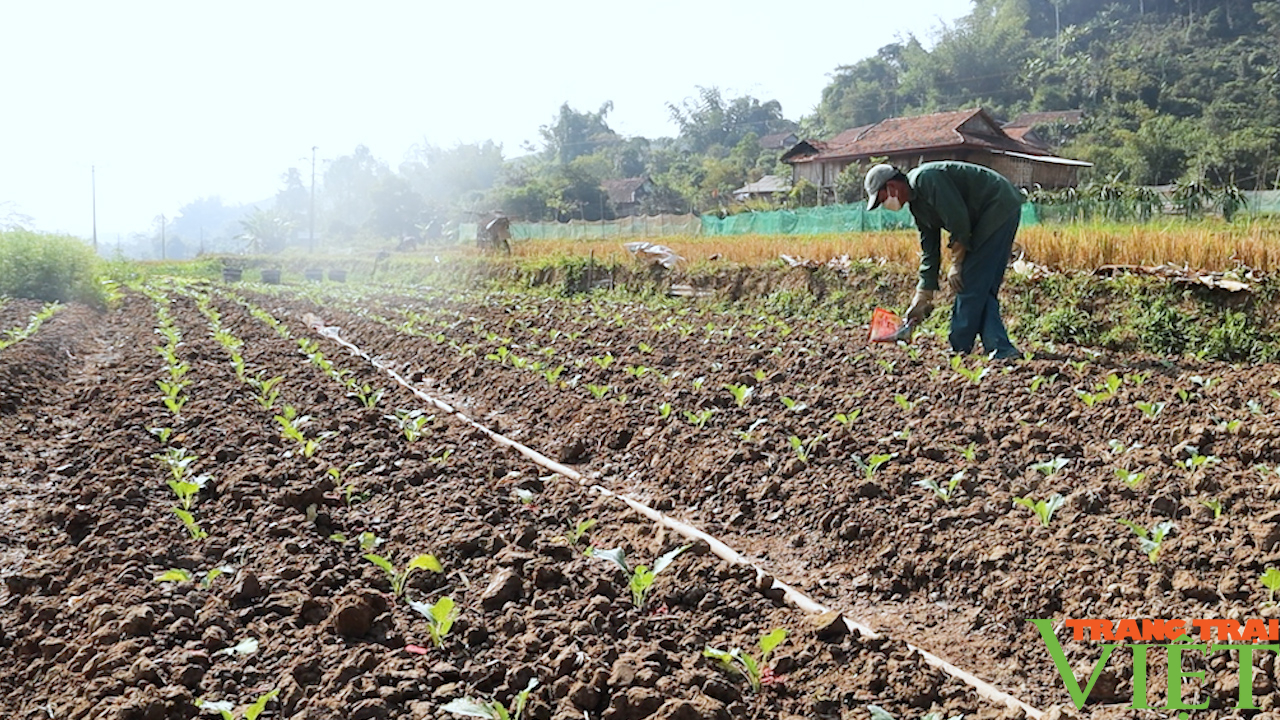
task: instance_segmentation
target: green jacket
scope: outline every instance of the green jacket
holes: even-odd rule
[[[1021,191],[1000,174],[986,167],[958,161],[927,162],[906,173],[912,196],[908,205],[920,233],[921,259],[918,288],[924,290],[937,290],[941,259],[941,230],[948,230],[951,243],[957,243],[967,251],[978,247],[1021,210],[1024,199]]]

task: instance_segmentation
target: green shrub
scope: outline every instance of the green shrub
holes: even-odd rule
[[[1228,310],[1210,329],[1200,349],[1205,357],[1222,360],[1259,360],[1263,354],[1264,341],[1257,327],[1244,312]]]
[[[1144,311],[1137,317],[1136,328],[1142,349],[1153,353],[1169,355],[1180,355],[1193,349],[1197,341],[1197,321],[1181,309],[1165,295],[1157,295],[1152,298]]]
[[[0,232],[0,295],[41,300],[47,302],[80,302],[101,307],[105,304],[106,293],[100,279],[102,264],[91,248],[75,237],[40,233],[23,230]]]

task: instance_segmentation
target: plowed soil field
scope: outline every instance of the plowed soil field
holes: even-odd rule
[[[229,702],[235,714],[268,692],[267,714],[284,718],[446,718],[446,704],[464,697],[513,705],[528,687],[524,718],[866,718],[872,704],[898,718],[1057,715],[1071,700],[1031,618],[1270,618],[1280,616],[1259,576],[1280,561],[1279,373],[1275,367],[1240,367],[1042,347],[1017,362],[952,361],[939,337],[919,337],[914,347],[868,345],[865,328],[756,316],[697,304],[489,293],[165,285],[132,292],[106,314],[71,306],[0,358],[0,706],[15,718],[190,718]],[[615,492],[705,531],[813,600],[878,630],[878,637],[846,633],[842,622],[793,607],[769,581],[635,512]],[[1211,703],[1195,717],[1237,717],[1235,654],[1187,655],[1186,699]],[[1091,693],[1088,716],[1159,716],[1132,709],[1131,655],[1116,653]],[[704,655],[706,647],[760,654],[759,639],[779,627],[788,635],[766,660],[760,690]],[[560,476],[395,382],[385,368],[482,425],[573,469]],[[1008,708],[931,665],[913,647],[928,650],[1034,708]],[[621,548],[631,570],[681,548],[641,598],[609,554]],[[1272,712],[1280,698],[1273,653],[1259,653],[1253,687],[1259,708]],[[1086,680],[1101,648],[1058,629],[1069,659]],[[457,606],[453,628],[433,643],[427,607],[446,597]],[[1166,692],[1158,657],[1147,681],[1154,702]],[[1057,508],[1044,523],[1019,498]],[[428,553],[440,564],[406,573],[412,559]],[[0,318],[25,323],[12,302]],[[368,357],[349,353],[333,336],[358,346]]]

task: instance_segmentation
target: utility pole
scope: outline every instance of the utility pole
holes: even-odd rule
[[[309,222],[309,238],[310,252],[315,253],[315,235],[314,231],[315,219],[315,166],[317,146],[312,146],[312,153],[310,199]]]
[[[96,255],[98,251],[98,243],[96,227],[96,166],[91,166],[91,183],[92,205],[93,246]]]
[[[163,213],[160,216],[161,241],[162,261],[167,259],[165,229],[166,219]]]

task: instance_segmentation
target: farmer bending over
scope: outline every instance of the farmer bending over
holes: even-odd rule
[[[1020,219],[1023,194],[1003,176],[986,167],[957,161],[927,162],[905,174],[891,165],[880,164],[869,169],[864,181],[869,210],[882,205],[896,211],[907,203],[920,234],[921,256],[918,287],[906,315],[911,323],[921,322],[933,311],[933,300],[939,285],[941,230],[948,230],[952,262],[947,281],[955,296],[948,342],[955,353],[971,352],[979,335],[984,349],[993,358],[1009,358],[1018,356],[1001,319],[998,296]]]

